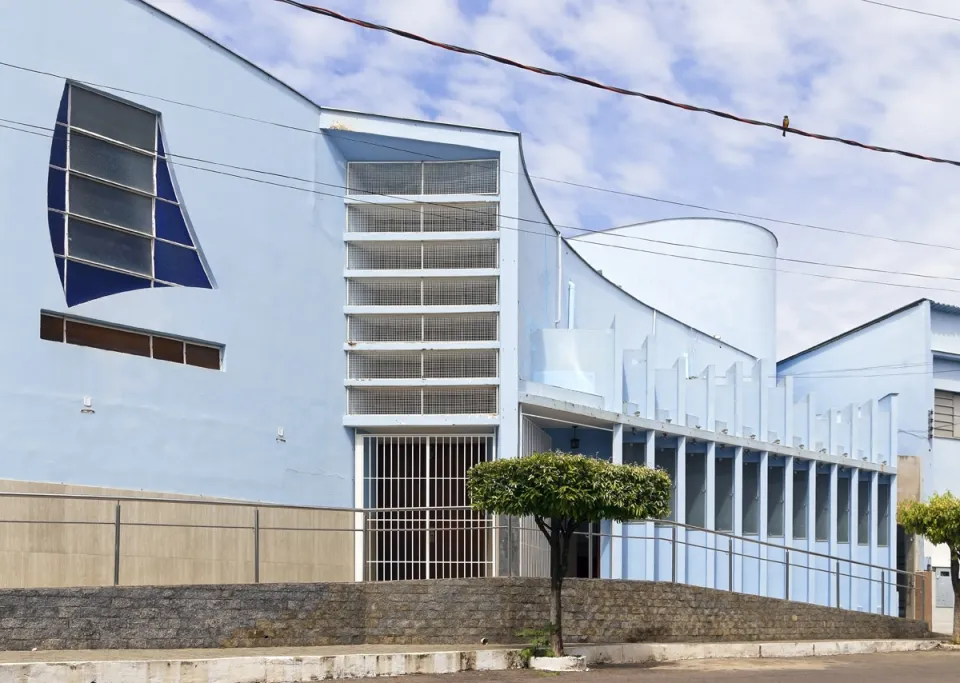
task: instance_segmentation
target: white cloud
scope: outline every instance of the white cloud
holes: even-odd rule
[[[327,105],[522,131],[531,174],[859,232],[960,245],[954,226],[960,200],[955,198],[960,169],[803,139],[607,93],[367,31],[265,0],[150,0],[221,41]],[[778,121],[786,112],[798,128],[960,159],[952,115],[960,109],[960,40],[954,23],[845,0],[715,0],[415,0],[329,0],[332,9],[524,61],[760,119]],[[786,274],[779,277],[779,352],[784,356],[923,295],[960,304],[960,282],[783,264],[784,269],[947,288],[955,293],[888,287]],[[960,277],[960,251],[921,248],[766,222],[780,237],[781,256]],[[615,224],[700,212],[540,180],[536,187],[556,222],[595,226],[598,215]],[[960,14],[952,0],[901,0],[902,4],[933,12]]]

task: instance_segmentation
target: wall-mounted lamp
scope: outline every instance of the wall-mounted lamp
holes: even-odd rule
[[[84,396],[82,404],[81,413],[86,414],[94,414],[95,412],[92,406],[92,398],[88,396]]]
[[[276,441],[279,443],[285,443],[286,440],[283,427],[278,427],[277,432]]]
[[[570,447],[571,451],[577,451],[580,447],[580,440],[577,436],[577,427],[575,424],[572,428],[573,432],[573,435],[570,441]]]

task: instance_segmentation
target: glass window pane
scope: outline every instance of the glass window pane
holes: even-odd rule
[[[152,275],[152,248],[151,239],[92,224],[71,218],[68,224],[68,256],[112,267],[145,275]]]
[[[185,358],[186,364],[209,369],[221,370],[221,350],[217,348],[192,344],[187,343],[186,347]]]
[[[66,340],[68,344],[84,346],[148,357],[150,356],[150,339],[148,335],[129,331],[107,328],[76,321],[66,320]]]
[[[865,545],[869,544],[870,540],[870,523],[871,483],[869,478],[860,477],[859,481],[858,500],[858,544]]]
[[[793,491],[793,539],[807,539],[807,519],[808,471],[798,470],[794,472]]]
[[[693,453],[686,456],[686,480],[685,484],[686,502],[686,524],[698,527],[706,527],[706,455]]]
[[[784,537],[784,487],[785,467],[771,465],[768,469],[768,507],[767,530],[768,536],[777,537]]]
[[[62,342],[64,341],[64,319],[59,317],[45,314],[41,314],[40,327],[40,338],[44,340]]]
[[[70,136],[69,151],[69,163],[71,169],[148,192],[154,193],[154,158],[87,136],[74,132]]]
[[[830,473],[817,473],[816,478],[815,507],[815,540],[820,541],[829,541],[830,486]]]
[[[69,184],[69,212],[96,220],[109,223],[148,234],[153,233],[153,199],[70,174]]]
[[[878,510],[877,521],[878,525],[877,530],[878,546],[885,547],[889,545],[890,502],[890,481],[880,482],[878,489]]]
[[[734,484],[733,469],[734,460],[730,458],[717,458],[716,462],[715,477],[715,526],[718,531],[733,532],[733,488]]]
[[[70,124],[112,139],[146,150],[155,151],[157,122],[155,115],[138,108],[78,87],[72,87],[70,98]]]
[[[154,336],[152,342],[153,358],[183,364],[184,362],[184,343],[180,341],[157,336]]]
[[[759,463],[752,463],[744,462],[743,467],[743,496],[742,531],[743,535],[759,535],[759,475],[760,467]]]
[[[837,539],[838,543],[849,543],[850,511],[850,507],[851,479],[841,477],[838,479],[837,520]]]

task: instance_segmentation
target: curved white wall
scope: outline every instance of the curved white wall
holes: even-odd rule
[[[776,261],[777,241],[773,234],[760,226],[740,221],[704,218],[689,218],[650,222],[579,236],[569,242],[594,268],[635,297],[663,312],[757,357],[776,359]]]

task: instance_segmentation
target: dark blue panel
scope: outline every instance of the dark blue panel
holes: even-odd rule
[[[199,258],[198,253],[194,250],[158,241],[155,244],[155,275],[157,279],[189,287],[212,288]]]
[[[165,148],[163,142],[162,132],[158,124],[157,141],[157,152],[160,157],[165,157]]]
[[[167,287],[171,287],[172,285],[155,281],[153,283],[153,287],[156,288]]]
[[[155,204],[155,214],[156,234],[158,238],[189,246],[194,246],[186,225],[182,211],[180,206],[157,200]]]
[[[167,163],[163,158],[158,158],[157,163],[157,193],[159,197],[174,202],[178,200],[175,192]]]
[[[58,111],[57,122],[66,125],[68,122],[68,102],[69,84],[65,84]]]
[[[65,255],[65,247],[64,243],[65,237],[65,215],[53,211],[48,211],[48,223],[52,247],[55,255]]]
[[[66,298],[68,306],[74,306],[89,301],[114,294],[150,287],[150,280],[126,274],[108,270],[74,261],[70,261],[68,265],[68,277],[66,287]]]
[[[48,207],[56,210],[65,211],[66,189],[66,171],[50,168],[48,174]]]
[[[65,259],[57,257],[59,258],[55,258],[56,263],[61,283],[63,286],[65,274]]]
[[[62,168],[66,168],[67,146],[67,130],[65,126],[57,124],[54,129],[51,146],[50,164]]]

